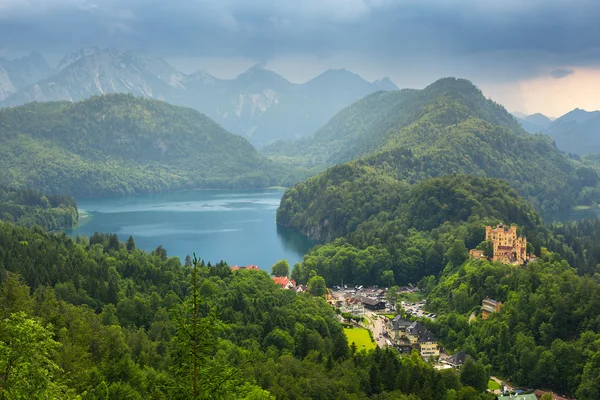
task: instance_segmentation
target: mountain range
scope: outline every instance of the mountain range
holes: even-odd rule
[[[39,54],[13,61],[0,60],[0,107],[20,105],[34,101],[79,101],[94,95],[109,93],[126,93],[166,101],[172,104],[191,107],[207,115],[231,132],[244,136],[255,146],[261,147],[278,140],[294,140],[309,136],[322,126],[337,112],[346,106],[372,92],[399,89],[387,78],[370,83],[357,75],[345,70],[330,70],[303,84],[295,84],[275,73],[256,65],[233,79],[220,79],[202,71],[186,74],[176,69],[163,59],[146,53],[110,49],[84,48],[64,57],[53,71]]]
[[[512,113],[526,131],[532,133],[546,133],[554,139],[558,148],[562,151],[574,154],[583,155],[600,153],[600,111],[587,111],[577,108],[554,120],[551,119],[542,114],[525,115],[520,113]]]

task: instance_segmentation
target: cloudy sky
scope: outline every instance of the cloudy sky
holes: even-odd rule
[[[574,108],[600,109],[600,1],[594,0],[167,0],[0,0],[0,55],[10,57],[34,50],[39,51],[55,64],[62,55],[84,46],[116,47],[123,49],[143,49],[161,56],[186,72],[202,69],[220,77],[234,76],[255,63],[260,63],[295,82],[302,82],[329,68],[347,68],[370,80],[388,76],[400,87],[420,88],[441,77],[452,76],[468,78],[478,85],[486,95],[505,105],[510,111],[541,112],[556,117]]]

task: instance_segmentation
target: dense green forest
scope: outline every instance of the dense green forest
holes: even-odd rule
[[[596,384],[600,376],[600,254],[600,219],[545,225],[533,207],[503,180],[462,175],[453,175],[427,180],[411,185],[398,182],[359,165],[342,165],[318,176],[327,191],[317,193],[302,191],[310,200],[313,194],[318,200],[310,205],[313,214],[293,214],[294,201],[282,200],[282,217],[308,218],[293,223],[319,227],[324,238],[337,238],[329,243],[313,248],[293,270],[292,276],[301,283],[314,274],[322,275],[330,286],[339,282],[391,286],[417,282],[427,296],[427,310],[440,316],[428,324],[447,350],[466,352],[488,367],[490,372],[517,385],[551,390],[580,399],[597,399],[600,395]],[[481,245],[485,238],[485,226],[499,222],[519,224],[519,233],[527,237],[530,251],[539,257],[522,267],[469,259],[467,250]],[[485,321],[468,322],[471,313],[480,314],[481,302],[487,296],[504,303],[502,310]],[[327,214],[327,222],[320,225],[310,218]],[[361,178],[353,180],[353,174],[358,174]]]
[[[466,80],[447,78],[436,82],[421,91],[409,90],[375,93],[344,109],[310,139],[289,145],[280,143],[265,150],[273,159],[284,160],[291,164],[306,165],[315,169],[319,166],[349,162],[351,168],[370,166],[378,173],[406,183],[412,183],[430,178],[456,173],[461,173],[505,179],[543,214],[568,209],[577,204],[590,205],[600,197],[598,165],[588,161],[571,158],[558,151],[551,138],[543,134],[532,135],[525,132],[514,118],[503,107],[484,97],[479,89]],[[303,190],[327,192],[321,184],[322,177],[317,177],[297,187],[296,195]],[[338,168],[327,172],[328,178],[342,183],[346,176],[332,177],[335,173],[344,174],[346,170]],[[312,214],[304,201],[307,195],[301,195],[297,208]],[[354,170],[352,180],[371,179],[371,176],[361,178],[359,172]],[[295,226],[303,231],[308,227]],[[312,198],[312,202],[318,202],[319,198]],[[319,188],[306,189],[313,185]],[[365,169],[370,175],[373,170]]]
[[[321,230],[308,232],[326,239],[337,238],[331,242],[313,248],[293,270],[292,277],[304,283],[314,270],[329,283],[340,281],[384,285],[415,283],[426,276],[439,274],[448,264],[459,266],[466,260],[468,248],[474,248],[485,239],[485,225],[501,222],[518,224],[524,233],[532,235],[542,221],[534,208],[503,180],[462,175],[457,175],[431,179],[411,186],[398,183],[391,184],[376,173],[370,180],[363,177],[354,184],[351,179],[338,186],[332,181],[322,182],[329,189],[316,195],[318,199],[311,207],[312,214],[294,213],[296,202],[284,195],[277,220],[292,225],[314,226]],[[338,166],[348,174],[354,170],[348,166]],[[325,222],[310,218],[327,215]],[[289,216],[306,220],[285,220]],[[293,199],[295,188],[289,192]],[[326,177],[327,172],[318,178]],[[358,167],[361,171],[366,167]]]
[[[600,277],[581,276],[555,253],[545,252],[540,259],[522,268],[479,260],[472,260],[458,268],[444,273],[439,283],[428,298],[428,308],[442,315],[430,326],[449,350],[462,349],[490,367],[493,372],[508,379],[516,385],[554,390],[558,393],[583,400],[600,398],[598,383],[600,379]],[[468,319],[471,312],[479,313],[482,300],[488,296],[505,304],[499,312],[484,321],[478,318],[469,324]]]
[[[367,352],[349,344],[332,309],[320,298],[279,288],[265,271],[232,271],[224,262],[213,266],[198,262],[195,291],[191,261],[182,266],[178,257],[169,257],[161,246],[149,254],[136,249],[133,238],[121,244],[114,234],[96,234],[88,239],[47,233],[37,227],[29,229],[0,221],[0,392],[3,398],[165,399],[407,399],[489,399],[488,395],[466,385],[454,371],[438,372],[416,355],[400,358],[396,352],[377,349]],[[194,358],[197,362],[198,396],[194,395]],[[194,357],[194,337],[198,346]]]
[[[77,223],[78,219],[78,213],[76,204],[74,199],[67,196],[57,195],[45,195],[35,190],[11,188],[0,185],[0,219],[6,221],[15,223],[19,225],[30,227],[37,225],[47,230],[55,230],[70,227]]]
[[[286,178],[285,168],[277,168],[253,148],[247,140],[226,131],[209,118],[194,110],[170,105],[164,102],[134,97],[130,95],[116,94],[93,97],[77,103],[64,102],[32,103],[23,106],[0,110],[0,139],[2,146],[0,157],[0,183],[35,189],[46,193],[88,197],[129,194],[201,187],[218,188],[255,188],[281,184]]]

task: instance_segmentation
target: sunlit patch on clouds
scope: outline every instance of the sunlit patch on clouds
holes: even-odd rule
[[[554,70],[549,74],[553,77],[559,79],[566,77],[574,73],[575,72],[571,69],[558,68]]]

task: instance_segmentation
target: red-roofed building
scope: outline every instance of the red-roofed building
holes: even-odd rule
[[[231,266],[231,270],[234,271],[242,269],[249,270],[254,270],[258,271],[260,269],[255,265],[241,266],[233,265],[235,266]]]
[[[272,278],[274,282],[282,287],[282,288],[287,289],[292,289],[296,287],[296,284],[294,280],[290,280],[287,276],[281,277],[273,276]]]

